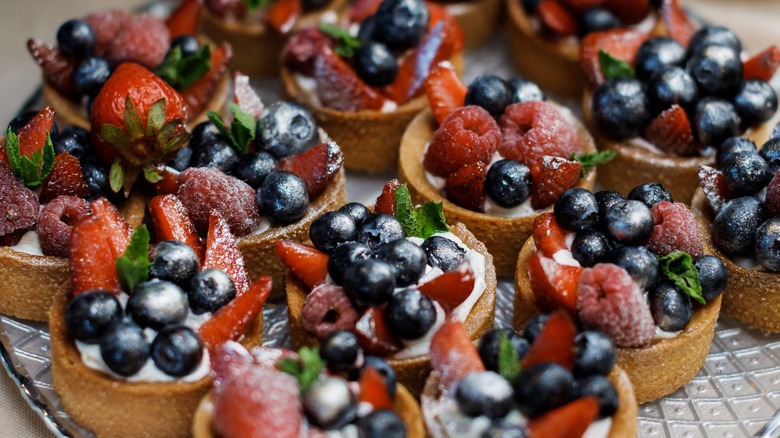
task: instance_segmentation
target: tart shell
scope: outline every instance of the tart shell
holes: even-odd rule
[[[501,276],[512,276],[516,266],[517,256],[524,242],[532,233],[532,225],[537,214],[514,218],[500,217],[472,211],[450,202],[428,181],[422,160],[427,145],[433,137],[437,124],[430,110],[426,110],[415,118],[407,129],[401,142],[399,170],[399,179],[408,185],[413,202],[420,204],[430,201],[442,202],[445,216],[450,220],[463,223],[479,240],[483,242],[493,256],[497,274]],[[595,147],[593,140],[583,125],[576,121],[574,126],[587,152],[595,152]],[[596,179],[596,170],[591,170],[578,186],[592,190]]]
[[[464,36],[464,49],[469,50],[476,49],[482,46],[492,37],[496,34],[500,26],[502,20],[503,4],[502,0],[468,0],[455,3],[441,3],[446,9],[449,14],[454,17]]]
[[[493,327],[495,309],[497,281],[492,257],[485,246],[462,224],[458,223],[450,228],[451,232],[462,240],[465,245],[475,250],[485,257],[485,274],[486,288],[481,297],[478,299],[464,323],[471,338],[475,340]],[[296,348],[319,345],[319,340],[303,328],[302,319],[302,308],[309,292],[308,287],[288,273],[286,285],[289,320],[292,343]],[[410,358],[398,359],[386,358],[397,374],[399,383],[404,384],[415,397],[420,396],[427,377],[431,371],[430,356],[426,354]]]

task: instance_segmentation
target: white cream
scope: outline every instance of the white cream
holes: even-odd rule
[[[36,231],[29,231],[24,234],[20,240],[16,245],[10,246],[8,248],[15,251],[28,254],[38,256],[44,256],[40,242],[39,237]]]
[[[256,228],[248,235],[259,235],[270,229],[271,225],[271,222],[266,217],[262,217],[260,223],[257,228]]]
[[[655,342],[666,339],[671,339],[676,337],[683,331],[681,330],[672,332],[664,330],[657,326],[654,334],[653,341]]]

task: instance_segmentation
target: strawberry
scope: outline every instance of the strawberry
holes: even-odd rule
[[[312,247],[307,245],[288,240],[277,240],[275,243],[275,251],[282,262],[297,278],[307,285],[311,287],[317,286],[323,282],[327,276],[328,272],[327,268],[328,256]]]
[[[597,7],[602,5],[607,0],[560,0],[565,6],[579,12],[584,12],[589,9]]]
[[[599,51],[603,50],[616,58],[627,62],[632,63],[639,48],[649,37],[648,34],[632,29],[621,29],[623,28],[597,32],[593,32],[589,34],[582,40],[580,57],[582,66],[589,81],[594,86],[599,85],[605,81],[601,68],[599,60]]]
[[[545,102],[526,102],[509,105],[506,110],[499,120],[502,136],[500,147],[501,154],[505,157],[526,164],[529,168],[534,165],[545,155],[554,156],[569,159],[575,153],[579,154],[583,152],[583,147],[575,129],[558,111],[555,107]]]
[[[165,24],[169,31],[171,40],[181,35],[196,35],[199,30],[200,16],[202,7],[199,0],[183,0],[165,21]]]
[[[475,280],[474,274],[465,264],[462,268],[446,272],[422,284],[418,287],[419,291],[436,301],[449,313],[468,298],[474,288]]]
[[[349,10],[349,21],[352,23],[358,23],[375,14],[383,0],[355,0],[352,4]]]
[[[644,20],[650,12],[650,0],[606,0],[604,7],[608,9],[616,15],[624,25],[631,25],[636,24]]]
[[[448,389],[472,372],[486,371],[475,345],[472,342],[466,329],[461,321],[447,319],[432,337],[430,347],[431,363],[434,371],[438,373],[439,380],[444,389]]]
[[[264,108],[262,101],[250,84],[250,78],[236,70],[233,74],[233,100],[242,110],[253,116],[255,120],[259,119]]]
[[[199,329],[199,333],[204,345],[210,352],[214,353],[216,348],[231,340],[236,341],[243,335],[261,312],[265,302],[270,294],[272,283],[271,277],[263,276],[253,282],[243,295],[238,296],[211,316]]]
[[[228,224],[222,217],[213,212],[209,222],[209,226],[203,265],[203,269],[212,268],[217,268],[222,270],[227,273],[234,283],[237,297],[241,296],[246,292],[249,287],[249,278],[244,264],[244,260],[242,255],[238,248],[235,236],[231,233]]]
[[[684,47],[687,47],[690,40],[696,31],[696,27],[690,19],[684,9],[680,4],[678,0],[662,0],[660,11],[666,29],[666,33],[672,38],[678,42]]]
[[[429,12],[429,16],[428,31],[432,30],[441,22],[443,22],[443,28],[442,39],[447,50],[451,50],[454,53],[463,50],[464,37],[461,30],[454,17],[449,13],[447,8],[442,4],[434,2],[426,2]],[[436,65],[431,63],[431,66]]]
[[[326,36],[315,27],[311,27],[303,30],[292,36],[285,48],[283,55],[283,62],[286,67],[295,72],[308,76],[314,76],[314,71],[315,61],[324,50],[327,47],[331,49],[335,48],[335,40]]]
[[[464,105],[467,89],[461,81],[451,64],[447,62],[442,62],[433,67],[430,73],[424,82],[424,88],[429,105],[438,123],[442,124],[446,118],[456,110]]]
[[[335,178],[343,163],[343,155],[341,150],[335,142],[317,144],[306,151],[283,159],[279,161],[279,170],[290,172],[300,177],[306,185],[309,197],[309,199],[314,199],[324,191],[329,183]]]
[[[532,225],[533,235],[534,240],[537,251],[544,257],[552,258],[554,254],[561,250],[569,250],[566,241],[566,237],[567,231],[558,225],[553,212],[543,212],[536,217]]]
[[[162,179],[154,184],[155,192],[159,195],[176,194],[178,190],[178,180],[180,172],[173,168],[168,166],[166,166],[157,170]]]
[[[177,197],[171,194],[153,197],[149,203],[149,207],[154,226],[157,241],[176,240],[184,243],[192,247],[202,260],[204,253],[204,248],[199,236],[194,225],[188,216],[183,205]]]
[[[535,253],[530,257],[528,271],[533,292],[541,308],[548,310],[562,308],[572,312],[577,312],[577,293],[580,277],[583,271],[583,267],[559,264],[554,259],[543,256],[539,253]]]
[[[532,167],[531,170],[533,185],[532,190],[532,207],[536,209],[545,208],[553,204],[562,193],[575,186],[579,180],[582,169],[582,164],[578,162],[568,160],[558,157],[544,156],[541,161]]]
[[[169,48],[170,34],[164,22],[159,19],[148,14],[136,15],[112,36],[110,49],[103,55],[113,68],[127,62],[134,62],[151,69],[161,64]]]
[[[560,308],[552,313],[544,327],[536,338],[527,354],[523,357],[522,364],[523,368],[528,368],[537,364],[547,362],[555,363],[569,370],[573,369],[575,357],[575,338],[577,334],[577,328],[569,313]]]
[[[402,184],[398,179],[391,179],[385,185],[381,193],[377,198],[374,211],[377,214],[385,214],[395,216],[396,210],[395,190]]]
[[[387,325],[384,312],[385,306],[378,307],[369,307],[362,315],[355,324],[354,331],[359,343],[365,354],[381,356],[388,356],[393,354],[401,349],[403,345],[401,341],[391,333]]]
[[[91,208],[94,216],[99,220],[101,228],[105,234],[112,252],[113,259],[123,255],[130,241],[133,231],[129,224],[123,218],[116,206],[104,198],[99,198],[91,201]]]
[[[577,34],[577,19],[575,15],[564,7],[559,0],[543,0],[538,4],[537,11],[540,20],[546,29],[550,30],[556,34],[562,36],[571,36]]]
[[[278,33],[283,35],[289,33],[293,28],[302,11],[302,4],[301,0],[275,0],[266,11],[266,23]]]
[[[75,87],[73,80],[73,74],[79,63],[78,59],[66,56],[59,51],[59,49],[54,49],[41,40],[37,39],[29,39],[27,43],[27,49],[36,63],[41,67],[43,74],[45,80],[51,85],[61,94],[70,99],[77,99],[79,94]]]
[[[82,198],[86,197],[89,193],[87,185],[84,179],[81,167],[78,159],[67,152],[62,152],[56,156],[54,167],[49,175],[43,183],[42,190],[39,196],[41,202],[46,203],[60,195],[70,195]]]
[[[55,113],[51,107],[46,107],[36,115],[18,131],[17,135],[19,139],[19,153],[29,158],[36,152],[43,149],[53,127]]]
[[[394,405],[393,401],[391,397],[384,379],[378,370],[372,367],[366,367],[362,372],[359,382],[360,390],[358,401],[361,403],[367,403],[371,405],[374,410],[385,409],[393,409]]]
[[[700,165],[698,172],[699,183],[714,212],[718,212],[729,200],[734,199],[734,195],[732,195],[725,182],[724,176],[721,171],[709,166]]]
[[[380,110],[384,104],[384,99],[357,76],[353,69],[339,56],[332,50],[327,45],[314,62],[314,76],[317,86],[317,93],[321,103],[326,107],[336,110],[348,112],[354,112],[364,110]]]
[[[107,233],[103,228],[99,217],[92,215],[84,218],[75,225],[71,233],[68,248],[68,255],[71,277],[71,294],[74,296],[93,289],[100,289],[112,291],[118,293],[121,289],[115,266],[115,258],[112,252]]]
[[[662,112],[646,126],[644,135],[647,140],[654,145],[667,153],[681,156],[698,155],[699,146],[693,134],[688,116],[683,108],[676,104]]]
[[[195,115],[202,113],[206,108],[216,88],[222,79],[224,74],[228,71],[228,64],[232,58],[232,50],[230,44],[224,43],[221,45],[211,50],[210,70],[189,87],[181,91],[181,95],[187,106],[188,114]]]
[[[558,438],[581,437],[592,423],[596,420],[599,409],[599,402],[594,396],[580,398],[528,421],[529,436],[549,438]]]
[[[488,164],[501,143],[501,132],[493,117],[483,108],[476,106],[469,106],[456,109],[434,133],[433,137],[424,157],[424,167],[430,172],[438,176],[446,177],[466,166],[477,163]]]
[[[780,64],[780,51],[775,44],[743,62],[743,79],[760,79],[766,81],[770,81],[774,74]]]
[[[219,345],[215,348],[211,350],[214,354],[210,354],[211,367],[214,377],[215,387],[230,379],[239,378],[241,374],[252,366],[254,361],[254,357],[244,346],[237,342],[228,341]],[[269,349],[267,350],[278,351],[282,349]]]
[[[447,178],[445,187],[447,199],[455,204],[473,211],[481,212],[484,211],[485,195],[484,187],[486,175],[486,166],[481,162],[475,162],[477,163],[465,165]]]

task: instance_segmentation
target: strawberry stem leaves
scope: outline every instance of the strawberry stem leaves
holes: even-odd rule
[[[7,132],[6,150],[9,162],[15,174],[27,187],[32,188],[40,186],[53,170],[55,162],[55,155],[52,140],[49,132],[47,132],[47,137],[43,147],[35,152],[29,157],[21,154],[20,149],[20,140],[17,134],[9,128]]]
[[[118,257],[115,262],[116,270],[121,284],[125,291],[131,294],[137,284],[147,280],[149,275],[150,262],[148,256],[150,235],[146,225],[143,225],[135,230],[131,238],[130,242],[123,255]]]
[[[598,165],[604,164],[614,159],[616,155],[614,151],[610,150],[604,150],[604,151],[582,154],[572,154],[571,159],[582,164],[581,176],[584,177],[590,169]]]
[[[700,304],[705,305],[706,301],[702,295],[702,287],[699,278],[699,274],[697,269],[693,263],[693,259],[689,253],[682,251],[676,251],[659,258],[659,264],[661,268],[662,275],[671,281],[694,300]]]
[[[318,348],[313,348],[303,347],[298,352],[299,358],[298,360],[287,358],[279,360],[276,365],[280,370],[289,374],[296,378],[299,384],[299,388],[302,394],[306,393],[313,382],[317,380],[327,363],[320,356]]]
[[[630,64],[617,58],[603,50],[599,50],[598,58],[601,70],[606,80],[627,78],[629,79],[635,77],[635,73]]]
[[[250,144],[254,141],[256,134],[256,121],[255,117],[242,109],[236,104],[231,102],[228,107],[234,118],[228,130],[222,116],[215,112],[209,111],[207,115],[210,121],[215,124],[221,135],[226,138],[233,148],[241,154],[246,153]]]
[[[249,11],[253,11],[255,10],[262,9],[270,5],[274,0],[244,0],[244,4]]]
[[[167,53],[162,63],[154,72],[179,92],[188,88],[211,70],[211,50],[209,45],[205,43],[195,55],[184,57],[180,46],[175,47]]]
[[[498,368],[499,374],[512,383],[521,372],[521,367],[519,357],[514,347],[510,341],[504,329],[499,329],[499,336],[498,361]]]
[[[326,23],[320,23],[318,29],[330,37],[338,43],[336,47],[335,52],[339,55],[346,58],[353,58],[355,51],[361,47],[362,43],[360,39],[352,35],[346,30],[334,25]]]
[[[432,235],[437,233],[449,231],[443,212],[443,203],[431,201],[427,203],[415,208],[412,202],[409,190],[407,185],[404,184],[396,188],[395,192],[396,210],[396,217],[408,237],[419,237],[426,239]]]

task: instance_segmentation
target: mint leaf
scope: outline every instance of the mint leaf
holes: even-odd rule
[[[320,23],[318,27],[320,31],[334,39],[338,44],[335,50],[336,53],[341,56],[347,58],[353,57],[356,50],[360,48],[362,44],[361,40],[355,36],[353,36],[346,30],[340,27],[326,23]]]
[[[618,59],[607,52],[603,50],[599,50],[598,58],[601,70],[604,76],[608,80],[626,78],[634,78],[635,74],[633,69],[629,63]]]
[[[659,262],[663,276],[671,281],[698,303],[703,305],[707,302],[702,295],[702,287],[699,279],[699,275],[698,271],[694,265],[691,255],[683,251],[676,251],[659,258]]]
[[[410,237],[419,237],[426,239],[435,233],[445,232],[449,230],[443,212],[443,204],[431,201],[419,207],[415,208],[412,202],[409,190],[407,185],[404,184],[396,188],[395,192],[396,210],[396,218],[401,225],[406,235]]]
[[[184,57],[180,46],[177,46],[167,53],[162,63],[154,72],[179,92],[193,85],[199,79],[211,70],[211,54],[210,47],[207,43],[194,56]]]
[[[115,262],[116,269],[120,282],[126,292],[132,293],[136,285],[148,279],[150,263],[148,255],[150,235],[146,225],[143,225],[135,230],[131,238],[130,242],[123,255],[117,258]]]
[[[616,155],[614,151],[610,150],[605,150],[596,152],[579,155],[577,154],[572,154],[572,160],[579,162],[582,164],[581,176],[584,177],[591,168],[608,162],[615,158]]]
[[[421,237],[425,239],[436,233],[447,232],[449,228],[446,222],[443,212],[443,203],[431,201],[417,208],[417,218],[421,228]]]
[[[251,11],[262,9],[270,5],[274,0],[244,0],[244,3],[247,9]]]
[[[252,115],[242,109],[236,104],[232,102],[227,106],[234,117],[233,122],[228,130],[221,115],[212,111],[207,112],[207,116],[215,125],[222,136],[226,138],[232,147],[241,154],[246,153],[250,144],[254,141],[256,134],[256,120]]]
[[[15,175],[22,181],[24,185],[30,188],[34,188],[40,186],[49,175],[53,169],[55,162],[55,155],[50,135],[48,132],[44,147],[35,152],[29,157],[21,154],[20,149],[20,140],[17,135],[9,128],[7,132],[6,150],[9,162]]]
[[[416,214],[407,185],[404,184],[396,188],[394,195],[396,203],[396,211],[395,215],[407,236],[417,236],[423,233],[416,219]]]
[[[288,358],[279,360],[276,365],[278,369],[295,377],[298,382],[301,393],[306,393],[313,382],[317,380],[327,363],[320,356],[318,348],[313,348],[303,347],[298,351],[299,359],[297,360]]]
[[[521,367],[519,357],[514,347],[511,343],[504,329],[500,329],[499,334],[498,365],[498,371],[504,378],[511,382],[513,382],[521,372]]]

